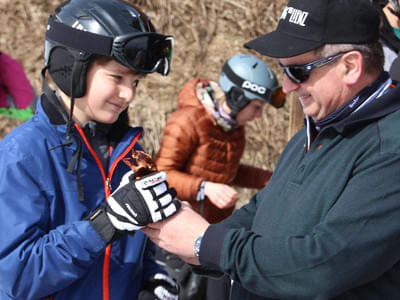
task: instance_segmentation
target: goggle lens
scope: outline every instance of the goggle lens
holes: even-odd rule
[[[173,42],[173,38],[155,34],[149,34],[147,35],[143,35],[133,36],[125,41],[123,48],[123,55],[122,59],[130,66],[140,72],[149,73],[156,71],[158,71],[164,75],[167,75],[169,71],[172,56]]]
[[[276,108],[281,108],[285,103],[286,99],[286,95],[283,91],[281,87],[274,89],[272,93],[271,102],[270,102],[272,106],[273,106]]]

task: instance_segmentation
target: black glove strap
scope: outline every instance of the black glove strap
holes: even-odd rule
[[[106,214],[105,210],[104,205],[101,205],[100,207],[95,210],[92,214],[85,218],[85,220],[88,220],[92,226],[99,234],[102,238],[107,244],[112,242],[121,237],[121,235],[116,233],[118,232],[117,231],[111,223],[109,219]]]

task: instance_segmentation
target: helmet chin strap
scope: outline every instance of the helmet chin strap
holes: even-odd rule
[[[67,144],[72,143],[71,132],[72,132],[72,128],[74,125],[73,116],[73,112],[75,103],[74,88],[74,78],[76,71],[76,64],[73,64],[72,74],[70,82],[70,102],[69,115],[67,123],[66,142]]]
[[[73,111],[75,99],[74,92],[73,75],[71,78],[71,100],[69,113],[68,114],[63,105],[54,105],[54,108],[56,108],[64,118],[65,122],[67,123],[66,140],[61,144],[49,148],[49,152],[60,147],[69,146],[73,146],[73,138],[72,140],[74,122],[73,119]],[[83,186],[81,180],[81,162],[83,154],[83,148],[81,140],[77,137],[77,148],[71,159],[67,168],[67,172],[73,173],[76,163],[77,165],[77,183],[78,197],[79,201],[83,202],[84,200]],[[42,84],[43,90],[48,99],[54,102],[62,101],[57,98],[57,97],[54,91],[49,86],[45,77],[46,70],[49,68],[46,65],[41,72],[42,80]],[[75,71],[73,67],[73,72]]]

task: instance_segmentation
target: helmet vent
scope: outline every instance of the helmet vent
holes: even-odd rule
[[[257,61],[252,67],[254,69],[257,67],[258,63]]]

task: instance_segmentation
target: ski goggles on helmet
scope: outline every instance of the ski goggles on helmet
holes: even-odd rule
[[[151,73],[156,71],[166,76],[169,73],[172,56],[173,44],[174,46],[174,40],[172,36],[166,36],[155,33],[135,33],[119,36],[113,39],[113,44],[111,52],[111,57],[123,64],[140,72],[145,73]]]
[[[284,66],[279,62],[280,67],[293,83],[300,84],[305,82],[309,79],[310,73],[313,69],[318,68],[331,63],[335,61],[342,56],[348,52],[339,52],[339,53],[319,59],[309,63],[302,65],[294,65]]]
[[[242,100],[243,99],[247,101],[246,106],[251,100],[258,99],[265,101],[269,103],[276,108],[281,108],[284,104],[286,100],[286,95],[283,91],[281,86],[277,86],[271,89],[271,88],[250,82],[237,75],[231,68],[228,63],[225,63],[222,69],[222,71],[229,79],[235,86],[227,93],[234,91],[237,96],[230,95],[231,99],[237,98],[242,92],[243,96]],[[244,96],[244,90],[254,95],[251,99]],[[244,106],[239,109],[241,109],[246,105],[242,105]]]
[[[56,21],[54,17],[50,16],[48,22],[46,34],[46,39],[59,43],[64,46],[91,54],[103,55],[114,59],[129,68],[142,73],[150,73],[157,72],[165,76],[169,74],[171,62],[174,40],[172,36],[166,36],[153,32],[134,32],[114,37],[101,35],[70,27],[60,22]]]

